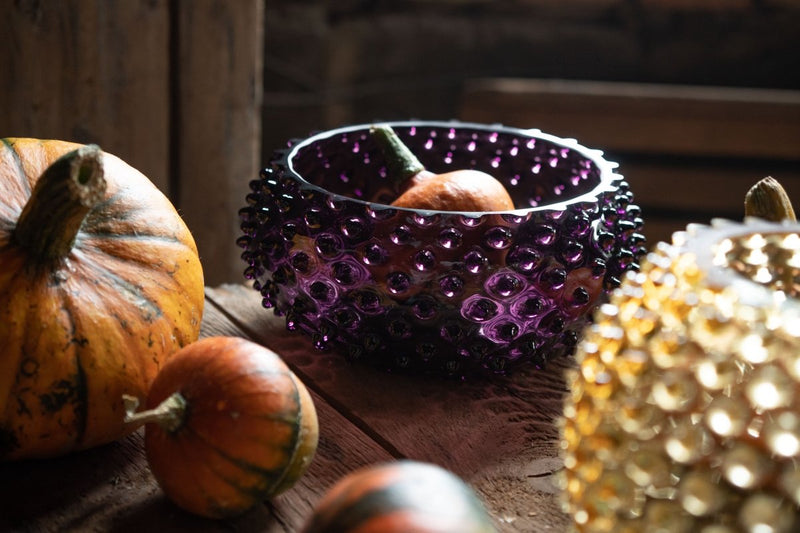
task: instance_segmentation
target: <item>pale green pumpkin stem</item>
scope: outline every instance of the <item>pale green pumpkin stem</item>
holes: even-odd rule
[[[126,408],[125,424],[136,427],[149,423],[156,423],[162,427],[167,433],[174,433],[184,424],[188,403],[184,396],[179,392],[175,392],[163,401],[156,407],[152,409],[139,412],[136,412],[139,402],[137,398],[126,395],[122,395]]]
[[[39,178],[34,187],[31,196],[20,214],[13,236],[16,243],[41,260],[50,260],[65,257],[71,250],[84,220],[90,211],[103,199],[106,189],[106,184],[102,162],[102,152],[97,145],[86,145],[64,155],[51,164]]]
[[[395,187],[399,189],[405,181],[425,170],[425,167],[397,135],[391,127],[386,125],[375,125],[370,128],[370,134],[377,143],[383,154],[386,162],[388,177]]]

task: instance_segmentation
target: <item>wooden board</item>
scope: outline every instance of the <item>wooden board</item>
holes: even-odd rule
[[[118,156],[150,178],[176,205],[196,239],[209,285],[240,280],[243,267],[234,241],[239,234],[237,210],[244,205],[248,181],[256,178],[261,165],[261,116],[264,1],[257,0],[218,1],[114,0],[99,2],[67,0],[58,2],[19,1],[5,2],[0,27],[0,92],[0,137],[21,136],[99,144],[103,149]]]
[[[641,207],[648,246],[670,239],[673,232],[682,230],[690,223],[707,223],[718,217],[740,220],[744,216],[743,201],[747,190],[761,178],[771,176],[780,181],[796,204],[800,201],[800,91],[582,81],[497,78],[474,80],[465,86],[461,100],[461,119],[479,122],[493,122],[523,128],[534,128],[563,137],[578,139],[582,145],[604,151],[608,159],[619,164],[619,171],[631,185],[635,203]]]
[[[167,0],[110,0],[102,2],[69,0],[57,2],[5,2],[0,21],[0,46],[4,51],[0,61],[0,135],[59,139],[84,143],[92,142],[122,158],[143,172],[165,193],[169,193],[169,21]]]
[[[795,206],[800,205],[800,161],[793,163],[770,161],[716,161],[691,158],[651,158],[633,156],[617,159],[620,163],[619,172],[625,176],[634,194],[634,202],[641,207],[645,224],[643,230],[649,248],[660,241],[669,240],[673,232],[682,230],[690,223],[708,224],[713,218],[742,219],[744,215],[744,198],[748,190],[763,177],[771,176],[780,181]]]
[[[557,135],[573,137],[590,147],[625,152],[676,155],[771,158],[796,161],[800,159],[800,91],[640,84],[633,83],[516,79],[488,79],[468,83],[462,96],[461,111],[462,119],[527,128],[534,127]]]
[[[237,211],[244,206],[249,181],[257,178],[261,165],[261,121],[259,113],[262,93],[263,19],[264,2],[256,0],[221,2],[217,0],[194,0],[177,3],[175,38],[177,45],[173,68],[177,70],[176,85],[174,150],[176,189],[173,193],[181,213],[196,238],[208,285],[240,280],[244,266],[239,257],[241,250],[236,247],[235,240],[240,233]]]
[[[565,391],[563,372],[572,362],[568,358],[554,363],[545,371],[526,370],[511,378],[500,378],[484,381],[458,382],[383,373],[350,364],[337,354],[316,352],[305,337],[286,332],[283,321],[261,307],[258,293],[240,284],[207,289],[202,335],[233,335],[253,339],[278,352],[310,389],[319,415],[321,443],[308,473],[290,490],[235,520],[212,521],[194,517],[174,507],[162,494],[146,464],[141,431],[112,445],[52,460],[0,464],[0,531],[52,532],[59,531],[201,531],[296,532],[324,492],[346,473],[365,465],[402,458],[434,462],[458,474],[474,488],[493,515],[499,532],[566,531],[568,519],[561,512],[552,474],[560,467],[556,424]]]
[[[245,298],[239,285],[216,288],[214,298],[226,309],[235,309],[243,314],[231,317],[242,324],[249,337],[276,348],[303,381],[341,411],[346,418],[363,429],[395,456],[433,462],[451,470],[476,488],[506,531],[535,531],[564,524],[549,475],[559,466],[555,420],[560,413],[564,385],[562,373],[569,360],[554,363],[545,371],[526,371],[512,379],[500,378],[487,382],[465,383],[382,373],[350,364],[337,354],[316,352],[304,338],[286,332],[282,322],[261,308],[259,299]]]

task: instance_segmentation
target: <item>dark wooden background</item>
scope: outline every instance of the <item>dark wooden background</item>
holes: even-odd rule
[[[107,0],[100,2],[85,0],[0,0],[0,48],[0,137],[25,136],[97,143],[105,150],[119,156],[148,176],[176,205],[196,238],[209,284],[241,279],[241,262],[234,242],[238,232],[237,210],[242,206],[248,183],[261,167],[261,68],[263,53],[263,2],[251,0]]]
[[[143,171],[173,200],[197,239],[208,287],[205,333],[249,336],[277,349],[309,383],[324,422],[320,458],[295,491],[236,523],[217,524],[210,530],[293,531],[325,488],[354,467],[384,459],[411,457],[442,463],[470,482],[487,502],[502,531],[563,531],[567,518],[559,512],[551,477],[559,465],[555,424],[564,391],[560,364],[516,381],[501,381],[485,394],[469,386],[445,391],[433,383],[411,384],[393,376],[362,380],[375,395],[354,393],[360,374],[340,369],[340,359],[309,357],[308,346],[284,334],[282,326],[242,294],[237,214],[248,185],[274,149],[311,131],[380,119],[459,119],[541,129],[604,151],[630,182],[645,216],[645,232],[651,245],[692,222],[708,222],[714,215],[739,219],[745,190],[766,174],[780,179],[797,204],[800,198],[800,2],[793,0],[341,0],[0,0],[0,136],[55,138],[96,143]],[[147,469],[139,434],[99,451],[40,465],[6,465],[0,485],[5,507],[0,514],[0,529],[50,530],[159,529],[181,531],[209,526],[168,506]],[[408,396],[420,414],[400,409]],[[72,481],[53,480],[53,472]]]
[[[621,167],[644,211],[647,236],[651,244],[692,222],[708,222],[712,216],[741,217],[741,197],[750,185],[767,174],[782,180],[794,198],[800,198],[800,2],[793,0],[510,0],[499,2],[480,0],[131,0],[89,1],[0,0],[3,15],[0,24],[0,136],[52,137],[96,143],[142,170],[176,203],[197,239],[209,285],[241,281],[242,263],[234,243],[246,186],[275,149],[314,130],[381,119],[460,119],[538,128],[602,150]]]

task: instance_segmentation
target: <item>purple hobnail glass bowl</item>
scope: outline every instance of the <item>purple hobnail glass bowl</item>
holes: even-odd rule
[[[618,284],[625,271],[638,268],[637,260],[645,251],[641,214],[625,181],[599,151],[583,148],[574,140],[558,138],[538,131],[460,122],[387,122],[429,170],[439,173],[471,167],[491,174],[505,185],[518,209],[506,212],[419,211],[366,201],[388,184],[382,153],[369,137],[370,124],[343,127],[291,142],[288,149],[278,152],[258,180],[251,181],[246,207],[240,209],[242,258],[247,264],[245,276],[262,295],[264,306],[285,317],[287,329],[306,333],[319,350],[335,349],[350,358],[391,370],[408,370],[460,376],[476,373],[508,372],[522,364],[543,366],[547,361],[572,352],[595,306]]]

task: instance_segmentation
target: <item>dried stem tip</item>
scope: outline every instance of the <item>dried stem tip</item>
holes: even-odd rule
[[[796,220],[794,209],[788,196],[784,189],[777,180],[771,177],[766,177],[754,185],[747,193],[745,197],[745,216],[750,217],[756,217],[777,222],[785,220],[794,221]]]
[[[106,192],[107,184],[104,176],[103,153],[97,145],[85,145],[62,156],[51,164],[38,179],[27,202],[18,219],[14,234],[15,242],[39,260],[59,259],[67,256],[72,249],[82,225],[89,212],[102,201]]]

